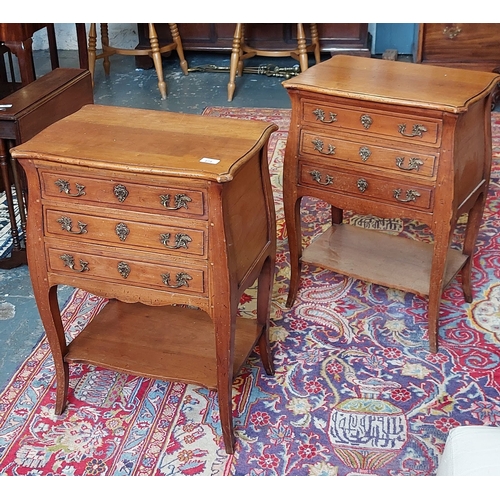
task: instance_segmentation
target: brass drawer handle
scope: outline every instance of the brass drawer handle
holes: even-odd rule
[[[400,134],[406,137],[422,137],[424,132],[427,132],[427,128],[424,125],[420,124],[414,124],[412,128],[412,132],[408,134],[406,133],[405,133],[407,125],[405,124],[401,124],[399,125],[398,126],[398,130]]]
[[[59,188],[60,192],[63,192],[69,196],[76,197],[84,196],[86,194],[85,191],[85,186],[81,185],[82,184],[75,183],[75,185],[77,192],[75,193],[71,193],[70,190],[70,182],[66,180],[60,179],[58,179],[55,183]]]
[[[364,178],[363,180],[362,178],[357,181],[357,186],[360,192],[365,192],[368,187],[368,183]]]
[[[330,144],[329,143],[327,152],[323,151],[324,144],[322,140],[318,139],[314,139],[312,142],[314,146],[314,150],[315,150],[322,154],[327,155],[334,155],[335,153],[335,148],[334,146]]]
[[[359,154],[362,160],[366,162],[371,155],[371,152],[368,147],[364,146],[359,149]]]
[[[183,286],[189,287],[189,285],[188,281],[193,279],[192,278],[189,274],[188,274],[184,272],[181,272],[176,274],[176,284],[174,285],[170,284],[170,273],[166,273],[161,275],[163,283],[167,286],[171,288],[179,288]]]
[[[188,203],[192,201],[190,197],[185,194],[176,194],[174,198],[174,206],[172,207],[168,206],[170,205],[171,195],[167,194],[165,195],[160,195],[160,201],[162,206],[168,210],[177,210],[181,208],[188,209]]]
[[[89,263],[80,259],[80,269],[75,269],[75,265],[74,258],[72,255],[68,254],[64,254],[59,257],[63,260],[65,266],[68,267],[76,272],[81,272],[90,271],[89,267]]]
[[[337,114],[332,112],[329,112],[329,120],[325,120],[325,111],[321,109],[318,108],[313,111],[313,114],[317,117],[315,118],[323,123],[332,123],[337,121]]]
[[[128,227],[125,223],[121,222],[115,226],[115,232],[121,241],[125,241],[130,232],[129,228]]]
[[[72,226],[72,219],[66,216],[61,216],[57,221],[61,226],[62,230],[64,230],[70,233],[75,234],[84,234],[88,232],[86,228],[87,224],[80,221],[77,222],[79,230],[77,231],[73,231]]]
[[[128,278],[129,274],[130,274],[131,270],[130,266],[125,262],[122,261],[118,263],[117,268],[117,269],[119,273],[124,279]]]
[[[116,185],[115,185],[113,189],[113,193],[120,203],[123,203],[127,197],[128,197],[129,193],[125,186],[120,184]]]
[[[365,129],[369,129],[373,122],[373,120],[370,115],[365,114],[360,117],[360,120],[362,124]]]
[[[172,249],[176,249],[183,248],[188,249],[188,244],[193,240],[188,234],[180,233],[176,233],[175,238],[175,245],[169,245],[168,242],[170,238],[171,234],[169,233],[160,234],[160,242],[167,248]]]
[[[461,32],[462,31],[460,27],[448,27],[448,26],[444,28],[443,33],[445,35],[450,39],[453,39],[457,37]]]
[[[396,165],[399,169],[407,171],[415,170],[418,171],[419,169],[424,163],[421,159],[413,157],[410,158],[408,162],[408,166],[406,168],[404,165],[405,158],[403,157],[396,157]]]
[[[416,198],[422,196],[416,190],[410,189],[406,191],[406,196],[405,200],[400,198],[402,191],[400,188],[393,191],[394,197],[397,200],[404,203],[408,202],[412,202],[416,200]]]
[[[309,172],[312,177],[314,181],[321,185],[326,186],[333,184],[333,177],[329,175],[326,175],[326,177],[325,182],[321,182],[321,174],[318,170],[314,170],[310,172]]]

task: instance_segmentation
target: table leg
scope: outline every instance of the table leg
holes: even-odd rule
[[[77,38],[78,51],[79,59],[79,64],[81,69],[89,69],[89,64],[87,43],[86,34],[86,28],[85,23],[75,23]]]
[[[300,211],[301,201],[301,197],[294,199],[289,196],[285,190],[284,203],[285,220],[288,239],[290,258],[290,279],[289,292],[286,304],[288,308],[292,307],[298,291],[301,267],[300,259],[302,255],[302,245],[301,222]]]
[[[242,23],[237,23],[236,26],[233,39],[232,50],[230,60],[230,76],[228,86],[228,101],[232,101],[235,90],[235,81],[241,54]]]
[[[271,249],[271,253],[265,260],[260,274],[258,279],[257,302],[257,324],[260,332],[259,343],[259,353],[265,370],[268,375],[274,375],[274,367],[269,338],[271,300],[274,281],[275,267],[275,249]]]
[[[160,50],[157,34],[153,23],[149,23],[149,37],[151,48],[152,57],[157,75],[158,79],[158,87],[161,95],[161,99],[165,100],[167,96],[167,86],[164,80],[163,69]]]

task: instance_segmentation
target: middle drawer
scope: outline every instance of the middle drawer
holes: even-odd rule
[[[307,131],[301,133],[300,151],[302,154],[309,155],[317,160],[321,158],[321,162],[340,161],[368,165],[386,170],[390,170],[405,173],[409,173],[429,178],[434,177],[436,173],[439,158],[438,154],[428,154],[383,146],[378,146],[368,143],[349,141]]]
[[[139,248],[178,254],[184,254],[206,258],[206,251],[207,231],[206,227],[197,228],[169,225],[162,225],[84,214],[80,214],[57,209],[45,208],[44,218],[45,222],[45,234],[59,237],[63,236],[84,242],[101,243],[120,247]],[[187,224],[192,225],[193,221],[185,220]]]

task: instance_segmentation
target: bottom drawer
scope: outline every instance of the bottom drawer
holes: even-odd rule
[[[432,208],[433,200],[433,188],[388,178],[380,178],[343,171],[332,168],[326,168],[311,164],[301,164],[300,171],[300,185],[309,186],[331,192],[335,192],[377,201],[408,205],[414,208],[428,210]]]
[[[167,262],[163,264],[139,261],[125,258],[95,255],[85,252],[67,251],[63,249],[49,247],[47,250],[49,271],[67,274],[79,273],[88,277],[115,283],[122,283],[154,289],[205,294],[205,271],[200,269],[194,269],[190,266],[182,267],[171,265]]]

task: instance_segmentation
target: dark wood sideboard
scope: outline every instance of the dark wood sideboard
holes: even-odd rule
[[[338,54],[336,53],[370,56],[371,36],[368,31],[368,23],[317,23],[321,49],[322,53]],[[236,23],[177,23],[182,40],[184,51],[209,51],[230,52]],[[246,25],[246,38],[250,45],[261,48],[289,50],[296,46],[296,23],[251,23]],[[146,23],[138,23],[139,48],[149,47],[148,27]],[[170,40],[170,32],[168,24],[155,23],[159,40]],[[136,62],[139,67],[149,67],[152,63],[145,58],[136,58]],[[306,37],[310,36],[309,25],[305,23]]]
[[[418,28],[418,40],[414,57],[415,63],[429,64],[500,73],[500,23],[421,23]],[[493,93],[493,105],[500,100],[500,86]]]

